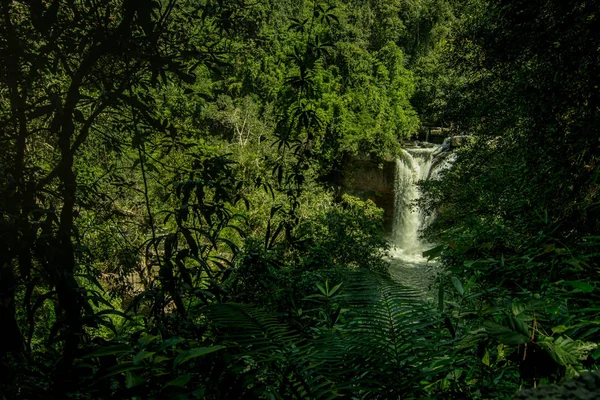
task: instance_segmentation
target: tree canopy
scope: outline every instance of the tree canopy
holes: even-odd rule
[[[598,221],[600,40],[595,3],[582,1],[416,0],[301,0],[93,0],[0,1],[0,251],[0,398],[162,398],[508,398],[521,387],[553,382],[598,366]],[[424,255],[437,259],[441,269],[428,297],[394,280],[389,273],[382,211],[373,202],[343,194],[338,174],[354,160],[366,159],[380,165],[397,157],[404,142],[415,138],[423,124],[442,126],[451,135],[470,135],[473,140],[458,150],[455,164],[435,179],[422,182],[418,205],[433,217],[422,233],[437,246]]]

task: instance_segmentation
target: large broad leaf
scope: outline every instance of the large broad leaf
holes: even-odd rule
[[[519,301],[512,301],[510,307],[511,311],[514,316],[518,316],[522,313],[527,310],[527,306],[526,304]]]
[[[592,329],[596,332],[598,330],[598,326],[600,326],[600,320],[596,320],[592,321],[584,321],[580,323],[574,325],[568,326],[564,325],[560,325],[552,328],[553,333],[563,333],[567,331],[568,330],[572,330],[582,328],[588,328]]]
[[[133,363],[136,365],[140,363],[141,361],[154,355],[156,353],[154,352],[150,352],[143,350],[136,354],[136,355],[133,360]]]
[[[530,334],[529,327],[526,322],[521,319],[521,318],[510,315],[509,315],[507,319],[508,319],[509,326],[511,330],[515,331],[527,337],[529,337]]]
[[[490,354],[487,349],[486,349],[484,354],[481,360],[483,364],[489,367],[491,365]]]
[[[166,383],[164,387],[174,386],[177,387],[182,387],[186,385],[191,379],[191,375],[187,374],[178,377]]]
[[[433,259],[439,257],[442,253],[445,247],[445,245],[439,245],[431,249],[427,250],[422,253],[423,257],[427,257],[429,259]]]
[[[463,296],[465,291],[464,290],[462,283],[457,278],[453,276],[452,278],[451,276],[451,280],[455,288],[460,295]]]
[[[557,363],[563,366],[571,365],[580,363],[580,361],[586,359],[588,354],[591,350],[596,349],[598,345],[591,342],[575,341],[565,336],[562,336],[555,339],[551,337],[546,337],[539,342],[540,347],[546,350]]]
[[[126,363],[116,365],[107,369],[105,374],[98,378],[99,380],[107,378],[111,376],[123,373],[144,369],[144,366],[134,365],[131,361]]]
[[[174,368],[192,359],[203,356],[210,353],[223,349],[225,346],[218,345],[218,346],[205,347],[201,347],[188,350],[181,353],[175,358],[173,365]]]
[[[130,371],[126,371],[126,387],[129,389],[140,385],[146,382],[146,381],[143,377],[139,376],[134,373]]]
[[[185,340],[184,339],[180,337],[172,337],[162,342],[158,347],[157,351],[160,352],[181,342]]]
[[[487,321],[484,323],[484,327],[487,333],[499,342],[503,344],[510,345],[515,345],[524,344],[529,342],[529,338],[526,336],[520,333],[508,328],[491,321]]]
[[[113,345],[103,346],[98,348],[92,352],[84,356],[84,358],[93,357],[100,357],[104,356],[130,353],[134,352],[130,345],[124,344],[117,344]]]
[[[144,349],[147,345],[156,340],[159,339],[159,336],[147,334],[145,334],[139,339],[138,340],[138,346],[142,349]]]
[[[595,287],[586,282],[580,281],[565,281],[563,283],[581,291],[581,292],[588,293],[595,291]]]

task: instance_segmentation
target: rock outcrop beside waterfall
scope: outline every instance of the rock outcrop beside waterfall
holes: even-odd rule
[[[346,163],[340,183],[342,187],[342,192],[355,196],[364,200],[368,199],[384,210],[384,228],[387,232],[391,232],[394,215],[394,207],[395,195],[394,190],[395,168],[395,161],[391,160],[378,163],[369,160],[357,159],[351,159]]]
[[[405,207],[409,200],[399,203],[398,196],[398,160],[418,158],[425,161],[427,165],[422,167],[418,165],[420,161],[416,161],[416,166],[411,164],[410,169],[419,168],[418,175],[400,185],[403,189],[407,186],[411,190],[416,190],[416,183],[420,180],[434,179],[455,160],[455,155],[453,150],[468,143],[473,139],[469,136],[454,136],[446,138],[442,144],[438,144],[417,141],[404,143],[401,156],[396,160],[386,160],[379,162],[358,158],[352,158],[347,161],[338,181],[342,192],[358,197],[364,200],[368,199],[373,201],[376,205],[384,210],[384,228],[389,233],[393,233],[394,227],[398,222],[399,207]],[[417,198],[413,196],[413,200]]]

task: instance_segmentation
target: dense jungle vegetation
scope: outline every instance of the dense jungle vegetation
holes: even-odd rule
[[[599,9],[596,1],[550,0],[0,0],[0,399],[131,399],[510,398],[519,388],[555,382],[598,367],[600,356],[600,48]],[[371,202],[345,195],[339,177],[348,161],[360,157],[380,162],[396,157],[403,141],[415,136],[421,125],[444,126],[450,134],[471,135],[472,141],[457,150],[457,161],[439,179],[422,182],[419,206],[435,217],[422,233],[437,246],[424,254],[442,265],[428,299],[388,276],[382,211]]]

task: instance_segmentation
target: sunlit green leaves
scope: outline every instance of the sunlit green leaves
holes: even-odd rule
[[[597,348],[598,344],[596,343],[579,341],[575,341],[568,337],[562,336],[556,338],[545,336],[539,343],[540,346],[546,350],[557,363],[563,366],[578,364],[581,360],[585,360],[589,352]]]

